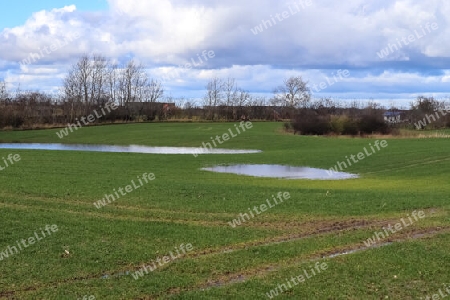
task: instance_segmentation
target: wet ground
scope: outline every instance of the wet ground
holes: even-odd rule
[[[241,165],[219,166],[204,168],[201,170],[223,173],[228,173],[259,177],[264,177],[288,179],[299,179],[322,180],[340,180],[358,178],[359,175],[342,172],[337,172],[321,169],[305,167],[297,167],[282,165],[275,165],[261,164],[257,165],[253,164],[245,164]]]
[[[244,150],[224,149],[216,148],[210,149],[190,147],[155,147],[135,145],[124,146],[108,145],[94,145],[72,144],[53,144],[31,143],[0,143],[0,149],[15,149],[38,150],[50,150],[73,151],[83,151],[106,152],[134,153],[157,154],[190,154],[194,155],[211,154],[237,154],[260,153],[260,150]]]

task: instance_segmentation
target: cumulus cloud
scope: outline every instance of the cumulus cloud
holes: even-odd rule
[[[80,12],[75,5],[36,12],[21,26],[0,30],[0,74],[12,82],[20,82],[35,86],[34,82],[46,83],[50,90],[59,85],[58,79],[81,54],[96,52],[121,62],[133,58],[145,64],[153,76],[160,78],[170,72],[180,74],[166,85],[175,94],[192,87],[200,94],[210,76],[236,77],[248,90],[268,92],[289,74],[301,74],[311,82],[317,82],[330,75],[332,70],[351,69],[351,77],[328,90],[337,93],[358,93],[365,88],[372,93],[378,89],[380,94],[397,92],[395,85],[407,93],[413,93],[430,90],[430,85],[438,93],[449,79],[445,66],[449,61],[450,40],[446,39],[449,33],[450,3],[443,0],[349,0],[344,2],[331,0],[298,0],[275,2],[267,0],[230,0],[225,2],[217,0],[108,0],[110,10],[98,12]],[[189,69],[182,67],[198,57],[205,50],[215,52],[215,57]],[[64,47],[54,47],[50,54],[43,50],[66,40],[71,36],[79,36]],[[32,53],[42,54],[25,68],[19,64]],[[403,43],[412,35],[416,35],[414,41]],[[430,24],[436,24],[437,28],[429,32]],[[52,83],[47,77],[58,74]],[[442,70],[430,75],[429,70]],[[388,51],[386,55],[380,56],[382,50]]]

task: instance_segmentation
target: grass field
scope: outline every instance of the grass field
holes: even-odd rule
[[[388,147],[349,167],[346,172],[361,174],[361,178],[343,181],[282,180],[205,172],[199,168],[222,164],[246,163],[259,164],[281,164],[329,169],[347,156],[360,152],[375,139],[306,137],[284,134],[279,123],[254,123],[253,128],[224,143],[221,147],[235,149],[261,149],[263,153],[231,155],[162,155],[118,153],[14,150],[0,149],[0,157],[18,153],[22,160],[0,171],[0,198],[1,218],[0,253],[34,235],[47,225],[57,225],[59,230],[0,261],[0,299],[87,299],[199,299],[269,299],[268,294],[275,299],[423,299],[434,294],[450,295],[444,288],[450,288],[450,183],[450,140],[443,138],[411,139],[388,138]],[[53,130],[0,132],[0,142],[53,143],[68,143],[199,147],[212,136],[225,134],[234,124],[157,123],[106,126],[83,128],[60,141]],[[145,173],[154,173],[156,178],[99,210],[92,204]],[[250,208],[261,205],[278,192],[289,192],[291,198],[234,228],[228,224]],[[381,247],[366,247],[364,242],[389,224],[393,225],[407,219],[414,212],[423,211],[426,215],[376,243]],[[145,265],[150,265],[157,259],[164,259],[154,271],[135,279],[133,275]],[[193,249],[173,258],[163,258],[182,244],[191,244]],[[316,262],[327,267],[311,275]],[[306,270],[311,276],[302,282],[298,279]],[[277,296],[269,291],[281,288],[285,290]],[[294,275],[298,283],[287,283]]]

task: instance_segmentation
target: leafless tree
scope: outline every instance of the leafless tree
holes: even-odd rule
[[[90,109],[91,103],[89,98],[90,92],[91,77],[92,71],[90,59],[86,54],[78,62],[75,66],[74,73],[79,84],[81,88],[81,94],[85,107],[87,114]]]
[[[107,68],[108,66],[108,62],[106,58],[102,56],[98,55],[94,55],[92,59],[91,66],[92,69],[91,74],[91,94],[90,98],[92,104],[100,105],[104,105],[108,100],[106,96],[107,92],[107,76],[108,72]]]
[[[123,99],[118,95],[120,95],[119,90],[120,86],[119,85],[119,71],[120,71],[117,64],[109,64],[108,68],[107,69],[106,78],[107,82],[106,83],[108,96],[110,100],[111,101],[118,104],[119,106],[123,105],[122,101]]]
[[[284,80],[284,84],[277,87],[274,91],[274,95],[273,104],[295,108],[300,106],[304,106],[310,101],[311,97],[310,90],[307,85],[307,82],[303,80],[301,76],[293,76]]]
[[[138,88],[139,84],[141,80],[141,76],[142,66],[138,66],[134,61],[130,61],[125,68],[121,72],[119,81],[120,91],[125,107],[130,102],[135,102],[139,99],[136,99],[138,96],[136,92]]]
[[[5,81],[1,80],[3,81],[0,81],[0,101],[5,100],[9,97],[9,95],[6,85]]]
[[[242,107],[247,105],[251,99],[251,96],[249,92],[240,88],[238,88],[236,97],[234,99],[234,105],[237,106]]]
[[[224,104],[226,108],[226,118],[228,121],[228,119],[230,112],[230,108],[237,102],[238,92],[236,81],[234,78],[229,78],[223,82],[224,101],[223,105]]]
[[[144,96],[143,101],[145,102],[149,102],[153,103],[156,102],[163,97],[164,93],[164,90],[162,86],[161,82],[152,79],[144,88]]]
[[[222,102],[223,96],[223,84],[222,80],[216,77],[215,77],[210,80],[206,86],[207,91],[205,96],[204,99],[204,105],[207,109],[208,114],[207,118],[214,119],[214,113],[217,106]]]

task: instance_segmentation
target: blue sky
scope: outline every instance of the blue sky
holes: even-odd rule
[[[1,4],[2,7],[0,13],[0,28],[20,26],[25,23],[28,18],[35,12],[43,10],[50,10],[54,8],[58,8],[71,5],[76,4],[78,10],[83,11],[107,10],[108,4],[106,0],[79,0],[75,1],[71,0],[41,0],[37,1],[27,0],[20,0],[8,1],[4,0]]]
[[[420,94],[446,100],[450,94],[450,0],[349,0],[345,1],[325,0],[293,0],[289,2],[266,0],[90,0],[54,0],[32,1],[16,0],[3,4],[0,14],[0,79],[4,79],[12,90],[17,88],[57,93],[65,75],[80,56],[86,53],[99,53],[120,64],[132,59],[143,64],[152,78],[159,80],[169,77],[163,84],[169,96],[202,99],[205,86],[211,77],[236,78],[240,87],[256,94],[270,97],[274,88],[281,84],[284,78],[300,74],[309,84],[315,97],[330,97],[343,100],[375,100],[384,105],[406,106]],[[187,63],[198,60],[204,52],[214,51],[214,56],[193,67],[185,67]],[[348,76],[337,76],[345,71]]]

